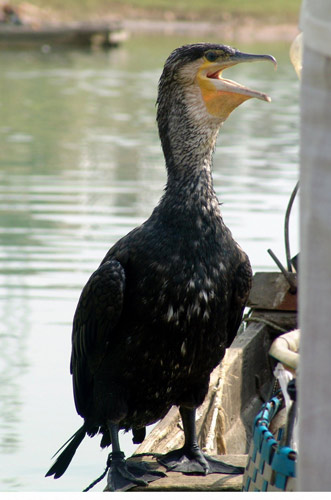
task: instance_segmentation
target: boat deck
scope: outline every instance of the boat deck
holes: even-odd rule
[[[156,481],[149,483],[148,487],[136,487],[130,490],[134,492],[168,492],[172,491],[177,492],[202,492],[231,491],[241,491],[242,487],[243,475],[213,474],[202,476],[187,475],[177,472],[167,472],[167,476]],[[231,464],[245,467],[247,462],[247,455],[224,455],[216,457],[224,462]],[[148,457],[138,459],[149,463],[156,468],[165,472],[165,468],[159,465],[155,460]],[[104,491],[108,491],[106,488]]]

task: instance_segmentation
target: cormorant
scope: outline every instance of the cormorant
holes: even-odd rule
[[[113,445],[107,486],[111,490],[124,490],[135,484],[144,484],[159,477],[145,468],[125,461],[119,445],[118,433],[120,429],[133,430],[133,443],[141,443],[145,436],[145,427],[164,417],[173,404],[178,406],[182,417],[185,439],[184,447],[162,456],[159,460],[167,469],[189,473],[238,472],[238,468],[230,468],[202,453],[197,442],[195,430],[195,411],[205,398],[211,372],[221,360],[236,334],[251,285],[251,266],[247,256],[235,241],[223,222],[211,175],[212,157],[219,128],[233,110],[244,101],[253,97],[270,101],[268,96],[222,77],[223,70],[238,63],[269,60],[276,64],[273,56],[246,54],[228,46],[208,43],[198,43],[179,47],[167,58],[159,84],[157,103],[157,120],[168,176],[164,195],[148,220],[121,239],[109,250],[99,268],[91,275],[80,296],[73,322],[71,369],[76,410],[85,419],[82,426],[69,440],[66,447],[47,474],[58,478],[63,474],[85,435],[102,434],[101,447]]]

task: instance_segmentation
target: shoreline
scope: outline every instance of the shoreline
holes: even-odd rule
[[[205,36],[207,35],[218,36],[223,39],[230,40],[235,40],[241,42],[277,42],[281,41],[286,42],[292,42],[299,32],[298,26],[292,23],[286,24],[263,24],[252,19],[240,20],[232,20],[228,22],[194,21],[185,21],[173,20],[169,21],[161,19],[130,19],[118,19],[126,32],[133,35],[140,34],[182,35],[190,36],[195,34],[199,36]]]
[[[98,24],[115,23],[122,27],[128,36],[145,34],[150,35],[158,34],[165,35],[176,35],[205,37],[209,36],[223,40],[245,42],[291,42],[299,32],[298,23],[292,19],[288,21],[274,17],[257,18],[250,16],[237,16],[223,14],[223,18],[211,13],[200,19],[196,16],[186,17],[177,15],[173,12],[164,11],[163,13],[144,9],[136,9],[125,6],[114,8],[110,11],[96,12],[87,16],[76,16],[70,11],[63,12],[47,7],[39,7],[28,2],[23,2],[16,6],[16,11],[24,24],[36,29],[40,28],[57,27],[69,24],[83,24],[87,22],[98,25]]]

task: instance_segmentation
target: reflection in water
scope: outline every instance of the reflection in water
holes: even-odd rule
[[[0,321],[3,328],[0,335],[1,347],[1,359],[2,363],[0,375],[0,420],[1,424],[0,433],[0,451],[5,454],[17,452],[21,443],[20,437],[17,434],[17,430],[20,424],[20,408],[22,404],[21,398],[20,381],[24,375],[27,367],[26,356],[26,336],[29,332],[29,327],[26,320],[28,311],[25,309],[26,301],[11,296],[10,292],[12,280],[8,279],[5,284],[8,289],[8,295],[2,304]]]
[[[117,50],[108,52],[72,51],[54,51],[50,53],[1,51],[0,56],[1,73],[0,78],[1,141],[0,158],[0,339],[1,343],[0,396],[0,444],[1,466],[0,491],[80,491],[104,470],[107,453],[99,450],[97,438],[84,442],[66,475],[57,482],[43,477],[51,462],[50,455],[80,426],[81,420],[74,410],[69,370],[71,323],[80,290],[108,249],[117,239],[148,217],[161,194],[165,181],[165,170],[155,122],[156,89],[163,62],[173,47],[189,41],[170,38],[137,38]],[[243,65],[232,70],[229,77],[271,94],[272,104],[250,101],[231,116],[221,132],[214,164],[214,178],[225,221],[250,257],[255,271],[274,268],[265,250],[270,247],[283,259],[282,224],[287,201],[297,179],[298,130],[297,80],[288,60],[286,47],[267,47],[278,59],[279,69],[277,73],[263,65]],[[127,454],[134,450],[129,433],[124,439]],[[242,50],[264,52],[266,47],[246,47]],[[295,244],[296,234],[294,223],[292,239]]]

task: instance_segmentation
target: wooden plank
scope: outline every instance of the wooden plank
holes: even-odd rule
[[[283,311],[297,311],[297,294],[290,293],[290,285],[281,272],[259,272],[254,274],[252,288],[247,305],[249,307],[253,309],[278,310]],[[296,282],[296,273],[290,273],[293,280]]]
[[[146,487],[136,487],[130,490],[133,492],[168,492],[172,491],[176,492],[183,491],[197,492],[228,491],[241,491],[242,487],[243,475],[211,474],[206,476],[198,475],[200,476],[187,475],[177,472],[166,472],[167,476],[151,483]],[[247,463],[247,455],[231,455],[223,456],[215,456],[226,463],[245,467]],[[165,468],[157,464],[156,460],[149,457],[143,457],[135,460],[142,460],[150,463],[153,467],[165,472]],[[107,488],[103,491],[108,491]]]
[[[298,327],[297,320],[297,315],[296,311],[282,311],[272,310],[254,309],[246,323],[263,323],[269,326],[270,332],[273,338],[274,337],[278,336],[282,333],[296,329]],[[276,327],[277,325],[282,331],[278,330]],[[271,325],[276,325],[274,327]]]

